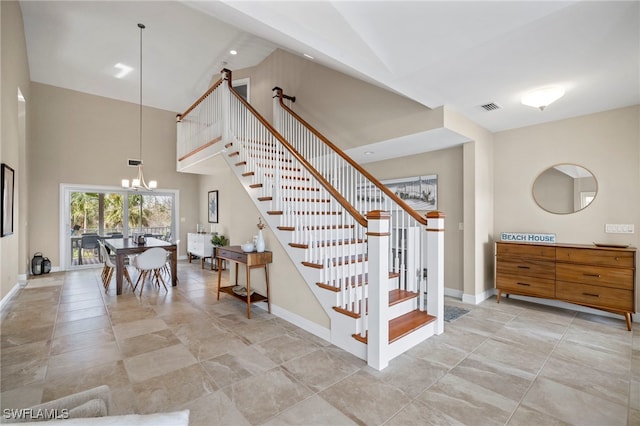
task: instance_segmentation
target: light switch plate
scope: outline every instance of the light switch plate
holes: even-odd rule
[[[634,232],[634,225],[632,224],[605,224],[605,232],[608,233],[616,233],[633,234]]]

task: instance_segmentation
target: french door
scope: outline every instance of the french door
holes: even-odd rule
[[[97,239],[131,237],[135,232],[162,239],[174,240],[177,233],[177,208],[178,191],[129,191],[119,188],[71,185],[61,185],[60,262],[61,268],[66,270],[93,267],[102,261],[97,245]]]

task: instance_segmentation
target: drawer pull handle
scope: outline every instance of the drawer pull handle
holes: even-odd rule
[[[521,269],[531,269],[529,268],[531,267],[527,266],[518,265],[518,268]]]
[[[531,285],[527,283],[517,282],[517,285],[525,286],[529,286]]]
[[[600,296],[597,294],[589,293],[585,292],[581,293],[585,296],[598,297]]]
[[[600,274],[588,273],[584,273],[585,276],[591,277],[600,278],[601,275]]]

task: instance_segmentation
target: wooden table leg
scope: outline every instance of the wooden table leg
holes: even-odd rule
[[[247,302],[247,315],[248,319],[250,319],[251,313],[251,304],[250,297],[251,299],[250,280],[250,269],[247,263],[246,268],[246,282]]]
[[[171,264],[172,282],[172,286],[177,286],[178,279],[177,276],[177,249],[175,250],[171,250]]]
[[[265,268],[266,288],[267,298],[268,308],[268,312],[271,313],[271,301],[270,292],[269,279],[269,275],[268,264],[265,264],[264,268]]]
[[[117,295],[121,295],[122,293],[123,280],[124,268],[125,268],[124,261],[124,254],[116,254],[116,286],[117,292],[116,290]]]
[[[220,295],[221,277],[221,271],[219,268],[218,272],[218,276],[217,291],[217,300],[220,300]],[[218,259],[219,264],[220,266],[221,259]]]

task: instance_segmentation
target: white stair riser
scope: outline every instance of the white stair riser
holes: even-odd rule
[[[343,215],[335,214],[326,214],[328,215],[312,213],[300,214],[296,211],[291,212],[289,211],[283,211],[283,214],[273,215],[280,217],[280,224],[282,225],[295,224],[302,227],[315,226],[352,225],[354,220],[345,219]]]
[[[435,334],[435,330],[436,322],[434,321],[428,324],[397,340],[389,345],[389,360],[390,360],[402,354]]]
[[[391,319],[399,317],[410,312],[418,308],[417,298],[413,298],[402,302],[389,307],[389,318]]]

